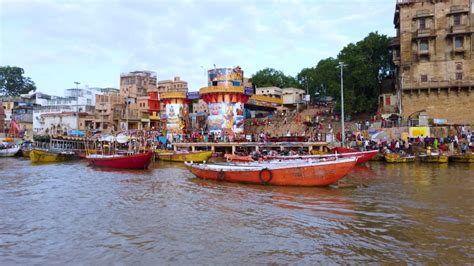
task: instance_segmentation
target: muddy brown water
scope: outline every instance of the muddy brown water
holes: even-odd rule
[[[121,171],[92,169],[84,162],[35,165],[22,158],[1,158],[0,163],[0,264],[92,264],[115,263],[147,265],[174,264],[262,264],[367,263],[474,263],[474,164],[457,164],[441,165],[420,163],[391,165],[375,161],[354,169],[343,182],[356,185],[351,188],[313,188],[279,187],[235,184],[198,180],[180,163],[155,162],[148,171]]]

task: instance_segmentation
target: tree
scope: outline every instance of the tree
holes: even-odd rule
[[[25,94],[31,91],[35,91],[36,89],[35,83],[28,77],[23,76],[24,72],[23,68],[18,67],[4,66],[0,66],[0,95],[7,96],[18,96],[21,94]]]
[[[374,111],[377,106],[380,82],[394,72],[394,66],[389,51],[390,38],[385,35],[381,35],[376,32],[370,34],[362,40],[356,43],[347,45],[338,55],[338,59],[348,65],[344,69],[344,83],[345,97],[345,106],[349,113],[368,112]]]
[[[272,68],[267,68],[257,71],[251,78],[250,80],[255,86],[260,87],[265,87],[274,86],[282,88],[289,87],[299,87],[299,85],[295,78],[291,76],[286,76],[282,71],[276,70]]]

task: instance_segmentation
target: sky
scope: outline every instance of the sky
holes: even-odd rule
[[[319,60],[329,57],[336,57],[339,51],[349,43],[358,41],[374,31],[391,36],[395,34],[393,23],[395,0],[306,0],[299,1],[269,0],[240,1],[236,0],[177,0],[171,1],[149,0],[44,0],[40,1],[26,0],[0,0],[0,65],[21,66],[36,84],[39,92],[62,96],[65,89],[75,87],[74,82],[81,82],[79,86],[119,88],[120,73],[138,70],[150,70],[156,72],[158,80],[172,79],[175,75],[188,82],[189,90],[196,91],[207,85],[206,70],[215,67],[229,67],[240,66],[247,78],[262,68],[270,67],[282,71],[286,74],[294,76],[303,68],[315,66]]]

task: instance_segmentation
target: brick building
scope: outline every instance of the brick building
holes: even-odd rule
[[[397,68],[396,86],[398,98],[398,108],[404,119],[414,118],[419,112],[426,112],[430,119],[444,119],[450,124],[474,124],[474,112],[466,112],[474,108],[474,95],[471,90],[474,85],[474,63],[473,56],[474,44],[472,39],[473,33],[474,17],[472,13],[472,2],[468,0],[397,0],[394,17],[394,24],[397,31],[397,36],[393,38],[392,47],[393,60]]]

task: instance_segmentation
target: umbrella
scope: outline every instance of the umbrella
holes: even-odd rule
[[[390,137],[386,132],[382,131],[381,132],[375,133],[375,134],[371,136],[371,140],[389,140],[390,138]]]

